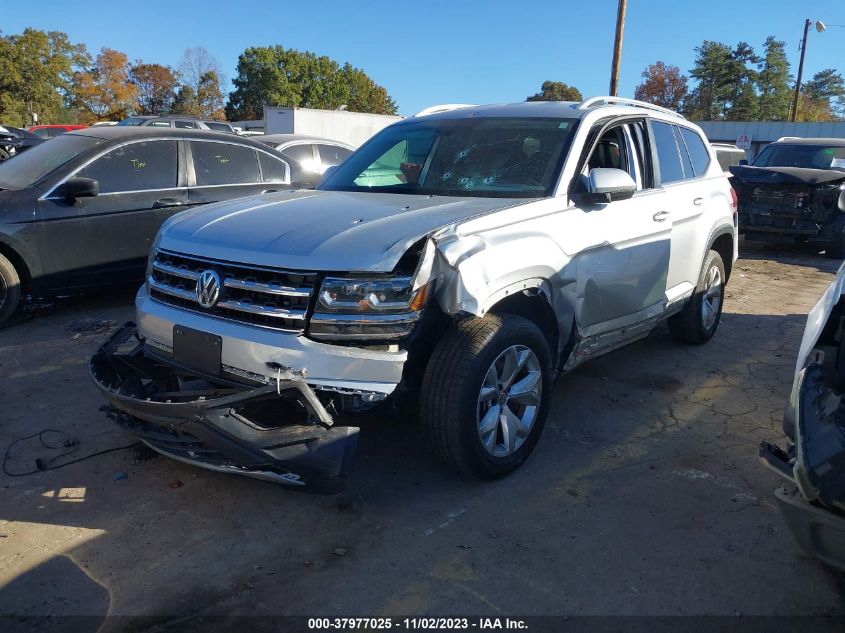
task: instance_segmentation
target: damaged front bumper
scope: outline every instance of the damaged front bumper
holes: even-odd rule
[[[311,387],[296,373],[279,370],[272,384],[252,386],[213,379],[161,362],[145,351],[134,324],[129,323],[109,339],[90,360],[90,371],[93,379],[110,404],[107,409],[111,418],[155,450],[177,460],[206,468],[296,486],[305,486],[321,492],[336,492],[342,489],[354,456],[358,433],[358,427],[337,426],[326,407]]]
[[[785,451],[765,441],[760,444],[760,458],[763,463],[791,484],[788,489],[779,489],[774,492],[779,508],[794,537],[805,552],[840,570],[845,570],[845,466],[845,403],[826,383],[824,365],[814,362],[801,371],[796,379],[785,423],[785,430],[791,441]]]
[[[734,166],[730,168],[732,175],[732,184],[739,198],[739,230],[750,240],[784,243],[804,242],[826,246],[839,243],[845,224],[845,189],[843,185],[845,174],[837,170],[806,169],[800,168],[767,168],[747,166]]]

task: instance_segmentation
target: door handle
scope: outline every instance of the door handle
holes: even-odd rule
[[[653,220],[656,222],[662,222],[666,220],[669,216],[671,214],[667,211],[659,211],[653,215]]]
[[[261,194],[275,193],[279,191],[278,189],[268,189],[261,191]]]
[[[154,209],[158,209],[172,207],[183,206],[184,202],[178,199],[174,198],[163,198],[154,202],[153,207]]]
[[[703,198],[702,197],[698,197],[693,200],[693,204],[696,206],[701,206],[703,202]]]

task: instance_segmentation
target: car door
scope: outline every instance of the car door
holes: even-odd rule
[[[180,170],[180,147],[176,139],[130,141],[109,150],[67,177],[92,178],[100,184],[98,196],[68,200],[60,195],[61,185],[38,200],[36,212],[38,238],[44,272],[60,287],[80,287],[112,282],[132,282],[142,280],[148,253],[156,232],[166,217],[183,208],[187,200],[187,191]]]
[[[191,165],[189,173],[189,202],[192,206],[264,193],[268,193],[291,188],[289,166],[279,157],[250,146],[229,142],[198,140],[191,139],[188,143]]]
[[[666,220],[672,227],[671,253],[667,283],[667,301],[671,303],[688,295],[693,291],[700,273],[704,244],[709,236],[709,227],[702,227],[699,221],[709,196],[707,183],[696,177],[695,169],[686,143],[693,145],[699,170],[702,174],[709,163],[709,154],[695,132],[663,121],[651,120],[650,124],[657,156],[659,184],[665,200]],[[698,148],[694,145],[695,139],[688,135],[694,135],[702,147]]]
[[[579,207],[572,217],[573,236],[567,239],[578,251],[577,272],[578,293],[581,298],[576,317],[584,335],[591,336],[617,331],[660,315],[663,309],[670,253],[671,225],[662,218],[663,202],[659,191],[654,187],[653,168],[644,121],[628,121],[603,128],[582,166],[579,182],[584,184],[590,170],[598,167],[621,169],[629,174],[637,184],[637,191],[628,199],[596,204],[580,202],[578,184],[572,198]],[[582,184],[580,188],[582,192],[587,188]]]

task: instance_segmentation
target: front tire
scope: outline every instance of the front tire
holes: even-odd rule
[[[0,253],[0,325],[8,321],[18,308],[21,297],[21,284],[19,275],[11,262],[4,256]]]
[[[489,315],[461,321],[447,331],[436,347],[426,369],[421,391],[420,406],[421,423],[435,452],[448,465],[463,475],[484,479],[500,478],[518,468],[529,456],[538,442],[547,416],[551,394],[551,354],[546,338],[534,323],[519,315]]]
[[[724,300],[725,269],[723,261],[718,252],[711,249],[706,256],[694,294],[682,311],[668,319],[669,330],[675,338],[681,341],[696,344],[702,344],[710,340],[717,330],[721,317]]]

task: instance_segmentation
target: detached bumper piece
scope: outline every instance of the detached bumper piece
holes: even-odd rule
[[[280,372],[278,379],[271,384],[254,387],[212,380],[187,369],[183,370],[161,362],[145,351],[134,324],[128,323],[101,347],[89,362],[93,380],[109,402],[106,410],[111,418],[155,450],[174,459],[216,471],[238,474],[326,493],[335,493],[343,489],[354,456],[359,428],[333,425],[333,419],[314,392],[301,378]]]
[[[793,440],[786,451],[764,441],[760,447],[761,462],[795,485],[776,490],[775,495],[780,510],[796,540],[807,553],[840,570],[845,570],[845,399],[832,390],[822,365],[813,363],[801,373],[798,385],[798,403]]]

